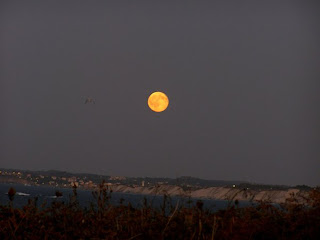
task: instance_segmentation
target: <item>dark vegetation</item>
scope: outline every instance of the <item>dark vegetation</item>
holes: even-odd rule
[[[304,203],[298,203],[293,196],[278,208],[267,202],[260,202],[257,206],[238,208],[238,200],[234,200],[234,204],[224,210],[212,212],[203,208],[203,203],[199,200],[195,207],[185,207],[179,202],[174,207],[171,203],[170,196],[164,195],[161,208],[155,208],[145,199],[143,208],[133,208],[130,203],[126,205],[120,202],[119,206],[110,205],[111,192],[102,182],[97,191],[92,192],[95,200],[88,209],[80,207],[77,198],[77,188],[73,187],[73,194],[68,202],[57,201],[61,192],[56,192],[57,200],[47,207],[45,203],[37,207],[37,199],[30,199],[27,205],[20,209],[12,207],[16,190],[10,188],[8,192],[10,203],[6,206],[0,205],[0,239],[137,239],[251,239],[320,239],[320,188],[311,190]]]

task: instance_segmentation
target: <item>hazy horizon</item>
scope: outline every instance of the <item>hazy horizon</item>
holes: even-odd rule
[[[263,1],[221,2],[197,1],[171,2],[127,1],[115,2],[61,1],[47,2],[36,0],[26,2],[5,0],[0,2],[0,167],[33,170],[48,169],[126,176],[170,177],[189,176],[208,179],[248,181],[267,184],[316,186],[320,184],[320,110],[319,106],[320,52],[320,1]],[[149,110],[147,102],[148,96],[155,91],[163,91],[169,98],[169,107],[164,112],[156,113]],[[93,98],[95,103],[84,104],[87,96]]]
[[[293,186],[302,185],[307,185],[305,184],[285,184],[277,183],[279,184],[260,182],[254,182],[248,179],[247,180],[241,179],[223,179],[207,178],[203,178],[195,176],[183,175],[174,177],[154,176],[147,176],[149,175],[143,176],[135,176],[111,175],[102,173],[94,172],[80,172],[69,170],[71,171],[66,170],[48,169],[24,169],[10,168],[6,168],[4,169],[11,170],[17,170],[35,172],[39,171],[40,172],[49,172],[51,171],[56,172],[54,171],[60,172],[64,172],[72,174],[94,174],[104,176],[118,176],[132,178],[162,178],[177,179],[183,177],[188,177],[205,180],[221,181],[232,182],[232,181],[237,182],[246,182],[252,184],[273,185]],[[317,185],[308,185],[306,186],[315,187],[320,186],[319,184],[315,184]]]

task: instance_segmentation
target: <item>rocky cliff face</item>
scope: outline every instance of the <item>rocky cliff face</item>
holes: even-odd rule
[[[213,187],[187,191],[178,186],[166,185],[162,185],[158,187],[130,187],[122,185],[111,186],[111,189],[116,192],[143,194],[161,195],[165,194],[178,196],[198,198],[218,199],[223,200],[231,200],[254,201],[267,201],[275,203],[283,203],[289,198],[294,196],[298,201],[303,202],[303,198],[307,195],[307,192],[301,191],[297,189],[282,190],[278,190],[258,191],[247,189],[230,188],[222,187]]]

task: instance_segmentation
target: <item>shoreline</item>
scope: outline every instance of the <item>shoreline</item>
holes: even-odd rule
[[[118,193],[126,193],[148,195],[156,195],[160,196],[162,195],[188,197],[192,198],[216,200],[221,200],[232,201],[236,200],[241,201],[257,202],[264,201],[277,204],[284,203],[291,199],[296,199],[291,202],[304,203],[309,191],[305,191],[293,188],[286,190],[256,190],[225,187],[213,187],[201,188],[186,190],[179,186],[171,185],[161,185],[153,187],[132,186],[122,185],[105,185],[108,189]],[[30,186],[48,187],[66,189],[72,189],[72,186],[63,187],[65,186],[40,185],[30,184],[22,182],[8,182],[5,184],[14,184]],[[83,190],[94,191],[98,189],[98,186],[86,188],[84,187],[78,187],[79,190]]]
[[[247,189],[243,189],[223,187],[214,187],[202,188],[194,190],[188,190],[186,191],[181,188],[182,187],[170,185],[161,185],[157,187],[131,187],[123,185],[118,185],[116,186],[110,186],[110,189],[115,192],[130,193],[150,195],[161,195],[178,196],[196,198],[200,198],[216,200],[225,200],[229,201],[233,200],[244,201],[251,201],[256,202],[265,201],[273,203],[285,203],[289,198],[294,198],[300,203],[304,203],[304,198],[308,195],[308,191],[302,191],[298,189],[278,190],[264,190],[260,191]]]

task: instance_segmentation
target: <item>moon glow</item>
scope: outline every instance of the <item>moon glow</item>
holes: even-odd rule
[[[169,100],[165,93],[159,92],[155,92],[151,94],[148,99],[148,105],[152,111],[159,112],[165,111],[169,104]]]

